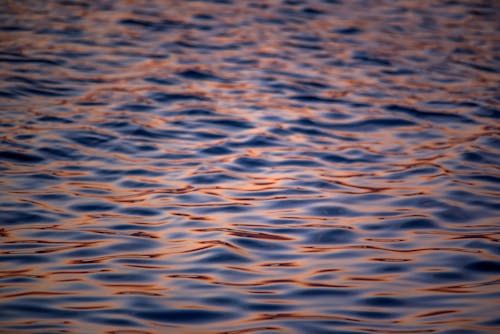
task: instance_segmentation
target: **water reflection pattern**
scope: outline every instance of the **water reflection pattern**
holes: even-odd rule
[[[0,92],[2,115],[0,122],[0,327],[8,333],[394,333],[483,333],[498,330],[499,264],[498,228],[499,194],[498,27],[500,4],[494,1],[258,1],[106,1],[3,1],[0,5]]]

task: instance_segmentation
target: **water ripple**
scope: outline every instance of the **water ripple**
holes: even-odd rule
[[[498,332],[499,216],[499,136],[497,29],[499,4],[491,1],[339,1],[333,0],[285,1],[47,1],[26,0],[0,3],[0,76],[0,172],[0,327],[7,333],[473,333]]]

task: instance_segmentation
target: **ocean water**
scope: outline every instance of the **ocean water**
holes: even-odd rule
[[[494,1],[230,0],[194,1],[22,1],[0,2],[0,310],[0,333],[221,333],[233,334],[256,333],[435,333],[460,334],[500,332],[499,155],[500,2]]]

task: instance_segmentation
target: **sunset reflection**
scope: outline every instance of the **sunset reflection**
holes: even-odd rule
[[[40,1],[23,0],[1,2],[0,45],[0,107],[0,333],[232,333],[485,333],[498,331],[498,204],[499,161],[497,24],[500,3],[476,1],[259,1]]]

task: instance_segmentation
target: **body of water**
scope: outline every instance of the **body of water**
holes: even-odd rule
[[[236,1],[1,1],[0,10],[0,333],[267,333],[442,333],[453,334],[492,333],[500,329],[499,286],[499,148],[500,3],[496,1],[339,1]]]

